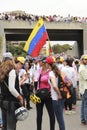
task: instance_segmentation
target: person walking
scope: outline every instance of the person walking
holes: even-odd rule
[[[63,67],[61,71],[64,73],[65,73],[65,74],[67,77],[72,83],[73,89],[73,93],[71,96],[70,98],[66,99],[64,103],[65,109],[65,114],[73,114],[76,112],[72,109],[73,99],[72,101],[73,97],[73,94],[74,94],[75,96],[74,92],[75,93],[74,89],[77,85],[76,74],[74,68],[72,66],[73,61],[72,58],[68,58],[64,61],[66,61],[66,65]]]
[[[87,55],[82,55],[81,58],[81,63],[79,67],[79,89],[80,93],[82,96],[81,110],[81,122],[83,125],[87,125]]]
[[[15,114],[15,110],[21,105],[19,104],[23,105],[23,99],[20,93],[19,87],[19,83],[18,76],[16,70],[16,66],[14,60],[13,62],[13,57],[11,53],[10,52],[6,52],[4,55],[4,57],[2,63],[0,65],[0,82],[1,90],[2,98],[1,107],[2,115],[3,125],[2,130],[16,130],[16,126],[17,120]]]
[[[52,99],[51,96],[49,96],[46,98],[41,100],[41,103],[37,103],[36,106],[37,117],[36,120],[37,126],[37,130],[42,130],[42,123],[43,109],[44,105],[45,105],[49,116],[50,124],[50,130],[54,130],[55,128],[55,118],[54,111],[52,103]],[[46,64],[43,59],[42,62],[41,68],[38,73],[39,73],[38,76],[38,83],[39,81],[37,88],[37,90],[41,90],[42,89],[47,88],[47,89],[49,92],[50,94],[50,88],[51,90],[50,85],[48,81],[49,79],[49,72],[50,72],[49,68],[46,67]]]

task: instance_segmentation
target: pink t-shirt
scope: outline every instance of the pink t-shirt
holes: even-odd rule
[[[42,75],[41,74],[41,70],[39,71],[38,82],[40,77],[40,82],[38,84],[38,88],[36,89],[48,88],[49,91],[50,89],[50,85],[48,81],[49,79],[49,73],[50,71],[49,70],[45,73]]]

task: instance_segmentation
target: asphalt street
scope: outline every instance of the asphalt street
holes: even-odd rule
[[[77,101],[76,112],[76,114],[69,115],[65,115],[65,112],[64,115],[65,122],[66,128],[66,130],[87,130],[87,125],[85,126],[81,125],[80,120],[80,115],[81,101]],[[36,110],[35,105],[31,103],[31,104],[33,108],[33,110],[32,108],[29,112],[29,117],[24,121],[19,121],[17,124],[17,130],[36,130]],[[49,123],[49,118],[46,110],[44,106],[43,117],[42,130],[50,130]],[[56,120],[55,129],[55,130],[59,130],[59,128]]]

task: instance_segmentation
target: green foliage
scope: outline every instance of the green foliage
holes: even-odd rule
[[[26,53],[23,49],[23,48],[25,44],[26,43],[21,43],[17,45],[16,46],[12,44],[6,44],[6,50],[11,52],[14,56],[24,56],[25,58],[26,54]]]
[[[68,44],[61,45],[57,44],[58,45],[54,45],[52,48],[54,53],[56,54],[57,53],[66,52],[70,47],[70,45]]]
[[[6,51],[10,51],[14,56],[24,56],[24,58],[27,54],[28,53],[23,50],[25,43],[26,42],[21,42],[20,44],[16,45],[11,44],[7,43],[6,46]],[[56,54],[57,53],[66,52],[70,47],[70,45],[68,44],[61,45],[57,44],[58,45],[54,45],[52,48],[54,53]]]

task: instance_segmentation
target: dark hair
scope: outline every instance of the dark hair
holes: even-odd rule
[[[25,61],[24,67],[26,70],[26,63],[28,63],[29,67],[28,69],[32,68],[31,67],[31,63],[29,61]]]
[[[51,66],[52,70],[55,74],[57,76],[61,74],[59,73],[61,73],[59,69],[56,65],[57,64],[52,64]]]
[[[72,67],[72,64],[74,60],[73,58],[68,58],[65,60],[68,66]]]

